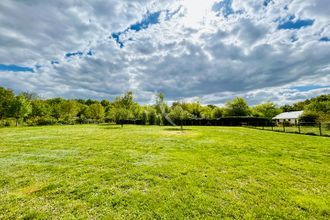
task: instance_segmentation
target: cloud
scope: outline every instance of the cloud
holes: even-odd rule
[[[114,0],[76,1],[72,0],[49,2],[39,0],[23,1],[2,0],[0,6],[0,86],[10,87],[17,91],[34,91],[45,97],[61,96],[68,98],[112,98],[128,90],[133,90],[140,102],[148,103],[152,94],[157,91],[164,92],[169,100],[199,100],[204,103],[213,103],[222,104],[229,98],[240,96],[246,97],[252,105],[269,99],[278,103],[290,102],[329,91],[330,84],[322,84],[322,80],[328,82],[330,77],[330,44],[328,40],[330,33],[330,19],[327,10],[329,6],[321,0],[260,1],[248,0],[208,0],[198,3],[194,0],[172,0],[164,2],[153,0]],[[10,70],[10,66],[19,67],[14,72]]]

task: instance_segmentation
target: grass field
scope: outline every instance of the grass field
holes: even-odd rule
[[[147,219],[217,218],[302,219],[329,219],[330,211],[330,138],[273,132],[244,128],[216,127],[187,127],[183,133],[170,127],[144,126],[125,126],[121,130],[118,126],[96,125],[8,128],[0,128],[0,219],[24,218],[29,219],[66,219],[83,218],[132,219],[140,218]]]

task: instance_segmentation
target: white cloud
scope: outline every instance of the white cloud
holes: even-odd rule
[[[37,64],[43,66],[33,72],[0,72],[0,86],[10,87],[18,91],[28,90],[37,92],[46,97],[61,96],[71,98],[111,98],[128,90],[134,90],[139,101],[148,102],[148,96],[157,91],[163,91],[170,100],[181,99],[199,99],[205,103],[223,103],[226,99],[244,95],[252,104],[270,99],[280,104],[304,97],[308,97],[330,91],[325,88],[306,91],[298,91],[290,89],[293,85],[329,85],[330,67],[330,42],[319,42],[320,37],[329,36],[330,28],[329,7],[325,0],[309,1],[296,0],[286,1],[272,1],[267,7],[263,5],[263,1],[245,0],[233,0],[232,7],[234,13],[224,16],[213,11],[213,5],[221,0],[194,1],[190,0],[165,1],[147,0],[75,1],[71,0],[63,1],[16,1],[2,0],[0,4],[0,64],[12,64],[35,67]],[[131,30],[122,35],[125,47],[121,48],[113,39],[109,38],[113,32],[120,32],[142,20],[147,11],[151,12],[162,11],[160,22],[138,32]],[[295,19],[315,19],[314,25],[305,28],[289,30],[278,30],[279,20],[295,15]],[[81,51],[85,55],[65,58],[65,53]],[[166,10],[176,14],[170,19],[166,19]],[[51,60],[56,60],[60,64],[52,65]],[[93,56],[86,55],[91,48]]]

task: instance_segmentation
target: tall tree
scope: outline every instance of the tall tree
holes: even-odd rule
[[[11,104],[11,110],[10,110],[12,115],[16,120],[16,126],[18,126],[20,120],[23,120],[31,113],[32,109],[30,102],[23,96],[21,95],[18,96],[17,95]]]
[[[227,116],[249,116],[251,112],[249,107],[247,103],[243,98],[239,97],[238,97],[233,100],[226,103],[225,114]]]
[[[116,123],[120,123],[122,126],[123,128],[123,124],[122,122],[131,118],[132,116],[133,118],[135,108],[138,104],[134,102],[134,99],[133,92],[129,91],[130,92],[126,92],[123,96],[119,97],[117,97],[113,103],[113,108],[114,106],[112,113],[111,113],[115,119]]]
[[[48,103],[42,100],[33,100],[32,102],[31,100],[32,111],[31,116],[34,117],[39,117],[46,116],[51,114],[51,108]]]
[[[212,111],[212,115],[213,119],[217,119],[223,117],[224,112],[222,108],[218,107],[215,107]]]
[[[171,110],[170,114],[169,112],[169,117],[176,122],[179,122],[180,124],[181,130],[183,130],[183,121],[192,117],[192,115],[187,111],[183,110],[181,106],[177,105]]]
[[[78,102],[73,100],[68,100],[61,103],[60,109],[61,117],[65,119],[67,122],[71,122],[72,121],[74,117],[76,117],[79,111],[79,109]]]
[[[6,117],[10,116],[10,106],[13,101],[15,97],[13,91],[6,89],[2,87],[0,87],[0,120]]]
[[[105,114],[104,107],[100,104],[98,103],[90,105],[87,109],[86,112],[88,118],[93,119],[99,121],[103,120]]]
[[[253,109],[253,115],[256,116],[262,117],[266,118],[271,119],[280,113],[281,113],[281,109],[277,107],[274,103],[270,102],[266,103],[265,103],[255,106]]]

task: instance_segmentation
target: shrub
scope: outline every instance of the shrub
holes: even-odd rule
[[[314,112],[304,112],[302,116],[299,119],[300,122],[305,123],[316,123],[319,119],[319,114],[318,114]]]
[[[29,118],[31,119],[27,120],[27,124],[30,126],[38,126],[49,125],[53,125],[57,123],[57,120],[54,118],[50,116],[42,116],[40,117]]]

